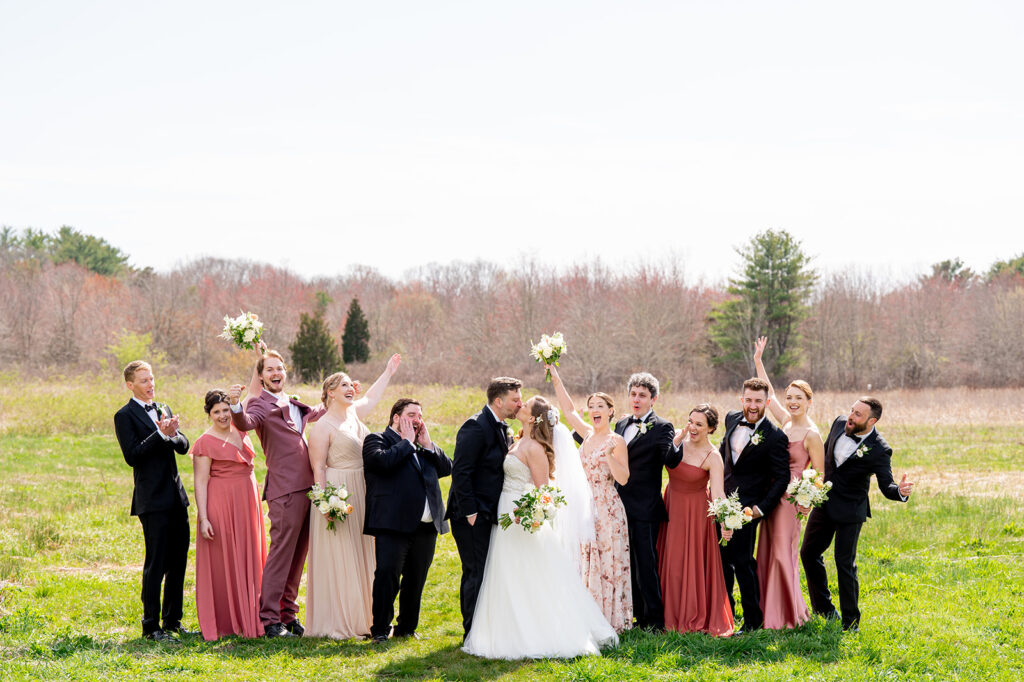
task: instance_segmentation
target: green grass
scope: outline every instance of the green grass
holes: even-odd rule
[[[227,639],[209,644],[194,636],[177,645],[159,645],[139,638],[142,537],[138,521],[128,515],[132,477],[110,432],[111,414],[125,399],[112,387],[94,392],[9,385],[0,391],[5,433],[0,438],[0,679],[196,678],[227,679],[595,679],[750,680],[799,678],[849,680],[1016,680],[1024,664],[1024,500],[1015,483],[1021,449],[1018,425],[928,426],[893,423],[885,432],[895,450],[894,469],[913,471],[921,486],[908,506],[892,503],[873,493],[873,516],[861,536],[859,564],[863,621],[859,634],[845,634],[819,618],[796,630],[720,639],[699,635],[626,633],[619,647],[601,656],[568,661],[512,662],[479,660],[459,652],[461,630],[457,596],[459,565],[452,537],[442,536],[426,588],[421,629],[427,640],[390,642],[378,648],[361,641]],[[479,393],[471,389],[405,388],[423,397],[438,442],[450,452],[458,421],[479,407]],[[206,385],[190,379],[162,383],[159,396],[183,413],[193,437],[202,430],[201,412],[190,402]],[[193,572],[186,580],[186,624],[196,629]],[[178,460],[190,496],[193,482],[188,458]],[[972,480],[989,480],[984,494],[975,494]],[[378,409],[370,428],[379,428],[385,409]],[[558,618],[558,613],[539,613],[538,618]],[[261,457],[256,475],[264,477]]]

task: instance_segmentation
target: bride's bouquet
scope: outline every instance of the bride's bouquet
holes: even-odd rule
[[[224,316],[225,327],[219,337],[232,341],[241,349],[252,350],[260,342],[264,326],[255,313],[243,312],[233,319],[229,316]]]
[[[735,491],[727,497],[710,500],[708,507],[708,516],[713,517],[727,530],[737,530],[752,520],[752,511],[741,506],[738,495],[738,491]],[[728,542],[724,537],[718,541],[723,546]]]
[[[828,498],[828,493],[832,486],[832,482],[825,482],[823,475],[812,468],[805,469],[799,478],[793,478],[786,488],[785,499],[797,506],[807,508],[820,507]]]
[[[557,332],[550,336],[546,334],[542,335],[541,341],[534,345],[531,338],[531,355],[540,363],[546,365],[553,365],[557,367],[560,356],[566,352],[566,344],[561,332]],[[545,381],[551,381],[550,369],[546,369]]]
[[[531,533],[537,532],[545,522],[553,519],[559,507],[565,506],[566,502],[559,488],[548,485],[531,489],[515,500],[512,515],[505,513],[501,514],[498,520],[502,529],[507,529],[514,524]]]
[[[328,482],[325,487],[315,484],[307,494],[312,503],[327,520],[327,528],[331,531],[335,530],[335,521],[344,522],[354,510],[353,506],[347,503],[349,493],[344,485],[335,485]]]

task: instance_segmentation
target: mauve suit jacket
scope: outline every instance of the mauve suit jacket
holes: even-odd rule
[[[294,399],[289,401],[298,407],[301,415],[302,423],[298,425],[292,423],[289,409],[283,409],[272,394],[264,390],[260,395],[249,400],[239,412],[232,412],[232,419],[236,428],[243,432],[255,430],[261,443],[267,463],[267,472],[264,487],[263,498],[269,501],[291,493],[309,490],[313,484],[313,476],[308,453],[308,445],[302,434],[306,424],[317,420],[326,412],[323,405],[312,408]]]

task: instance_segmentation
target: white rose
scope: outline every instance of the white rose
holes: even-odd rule
[[[799,506],[806,507],[810,506],[812,501],[810,494],[806,493],[802,493],[796,496],[796,502]]]
[[[736,530],[742,527],[743,523],[743,514],[729,514],[725,519],[724,525],[728,529]]]
[[[552,354],[552,349],[550,345],[546,342],[542,342],[539,346],[540,353],[545,359],[549,359]]]
[[[243,340],[248,343],[253,341],[255,337],[255,331],[252,329],[248,329],[243,335]]]
[[[817,477],[817,472],[813,469],[808,469],[803,472],[802,477],[805,480],[812,480]]]
[[[330,505],[325,501],[321,501],[318,505],[318,509],[322,514],[326,514],[330,512]]]
[[[327,501],[330,508],[336,509],[340,509],[342,505],[342,501],[336,495],[332,495]]]

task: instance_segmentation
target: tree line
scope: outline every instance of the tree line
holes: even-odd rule
[[[723,287],[688,279],[679,261],[648,263],[624,270],[594,260],[553,268],[525,258],[510,269],[485,261],[426,264],[401,279],[388,278],[371,267],[356,265],[333,277],[305,278],[286,268],[251,261],[201,258],[163,272],[131,267],[129,257],[104,240],[65,226],[53,233],[0,228],[0,347],[15,370],[42,373],[113,370],[127,357],[147,356],[176,372],[244,378],[251,369],[251,358],[217,337],[225,314],[255,311],[266,324],[268,341],[310,382],[344,365],[360,376],[393,352],[402,352],[411,382],[477,385],[498,374],[524,375],[539,372],[528,354],[530,338],[560,330],[569,344],[563,375],[579,389],[614,389],[630,372],[648,368],[668,386],[726,388],[752,373],[750,353],[757,335],[769,336],[766,365],[778,379],[805,378],[817,388],[848,390],[942,386],[1023,386],[1024,350],[1024,254],[994,263],[986,273],[974,273],[956,258],[937,263],[913,281],[894,284],[856,267],[829,273],[818,272],[799,242],[784,230],[767,230],[737,248],[741,265]]]

